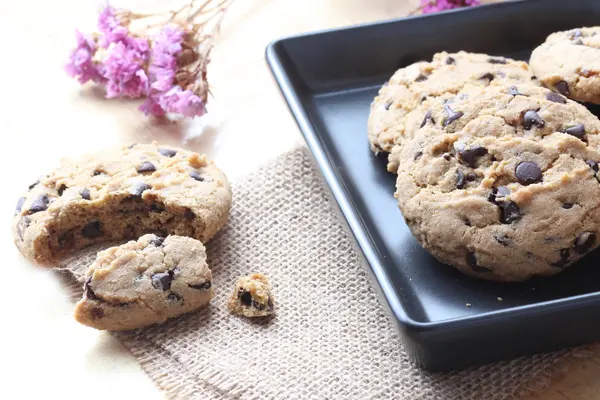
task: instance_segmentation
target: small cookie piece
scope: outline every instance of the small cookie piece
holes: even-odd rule
[[[256,273],[249,276],[240,277],[235,284],[235,288],[228,302],[227,306],[230,311],[235,314],[247,317],[263,317],[272,315],[274,312],[274,301],[269,282],[267,277],[261,274]]]
[[[532,53],[530,61],[531,69],[545,86],[563,95],[572,99],[596,104],[600,104],[600,27],[585,27],[567,31],[557,32],[548,36],[545,42],[535,49]]]
[[[72,160],[64,160],[61,166],[36,182],[18,203],[13,225],[15,243],[21,252],[29,259],[41,265],[52,265],[68,254],[94,243],[137,238],[146,233],[156,233],[162,236],[173,234],[192,237],[206,243],[226,222],[231,204],[231,190],[225,175],[202,155],[186,150],[154,144],[137,144],[137,145],[109,150]]]
[[[74,313],[75,319],[82,324],[98,329],[112,331],[133,329],[164,322],[168,319],[193,311],[209,303],[213,296],[211,272],[207,265],[205,249],[202,243],[194,239],[180,236],[170,236],[163,238],[149,233],[134,241],[99,252],[97,258],[87,271],[88,279],[85,284],[83,298],[77,303]]]
[[[405,134],[419,128],[410,125],[406,118],[412,111],[420,107],[421,103],[428,98],[458,93],[466,84],[485,86],[507,83],[528,83],[539,85],[525,62],[484,54],[462,52],[450,53],[443,52],[435,54],[431,62],[419,62],[398,70],[380,90],[378,95],[372,103],[368,123],[368,136],[371,148],[376,154],[380,152],[390,152],[394,145],[401,144]],[[398,165],[391,161],[387,169],[395,174]]]
[[[454,97],[430,99],[424,103],[421,119],[430,116],[436,123],[429,122],[415,132],[411,138],[395,148],[393,154],[399,162],[396,196],[405,221],[421,244],[442,262],[453,265],[465,274],[496,281],[520,281],[535,275],[552,275],[560,272],[600,244],[600,180],[598,163],[600,159],[600,121],[583,106],[545,88],[528,85],[497,86],[484,88],[468,86]]]

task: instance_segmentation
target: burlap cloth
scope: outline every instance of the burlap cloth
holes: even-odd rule
[[[208,308],[173,320],[163,325],[115,335],[138,360],[154,382],[172,399],[358,399],[454,400],[510,399],[547,385],[551,377],[564,367],[566,362],[586,352],[582,348],[523,358],[458,372],[435,374],[425,372],[413,366],[402,346],[398,334],[379,303],[369,281],[365,267],[361,263],[312,162],[311,156],[302,148],[286,154],[234,185],[234,204],[228,224],[208,245],[209,261],[214,276],[215,298]],[[236,277],[257,271],[267,274],[271,278],[277,303],[277,316],[267,322],[255,322],[230,315],[224,306]],[[83,273],[95,255],[92,250],[67,262],[65,266],[81,281]],[[81,282],[70,285],[75,297],[81,293]]]

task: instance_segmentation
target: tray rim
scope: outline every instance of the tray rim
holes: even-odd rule
[[[360,214],[353,203],[334,167],[328,154],[318,135],[316,127],[310,122],[310,118],[299,94],[294,88],[281,56],[285,43],[291,40],[400,23],[410,20],[419,20],[434,19],[440,16],[456,13],[471,13],[476,14],[482,9],[510,7],[517,7],[522,3],[535,1],[542,3],[548,0],[507,0],[497,3],[487,4],[475,7],[454,9],[432,14],[410,16],[335,28],[325,29],[284,36],[274,40],[267,45],[265,52],[266,61],[285,101],[311,152],[329,189],[333,196],[363,256],[376,279],[388,307],[398,322],[410,332],[429,332],[441,330],[448,331],[456,329],[462,329],[467,325],[479,325],[491,323],[510,314],[511,318],[526,317],[535,311],[537,315],[557,312],[563,310],[573,311],[593,304],[600,305],[600,291],[588,293],[497,310],[488,311],[477,314],[436,321],[419,321],[411,317],[403,305],[392,285],[386,270]],[[314,96],[323,94],[313,92]]]

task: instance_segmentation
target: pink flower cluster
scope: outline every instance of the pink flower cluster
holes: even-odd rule
[[[422,10],[423,14],[431,13],[463,7],[474,6],[482,4],[480,0],[421,0]]]
[[[187,117],[201,116],[206,113],[204,101],[189,89],[183,88],[177,83],[178,57],[182,52],[185,33],[180,27],[166,25],[153,39],[132,33],[127,26],[119,21],[115,9],[107,5],[100,13],[98,23],[99,33],[92,36],[76,31],[77,46],[73,51],[66,66],[67,73],[83,84],[89,81],[106,86],[106,98],[122,97],[135,98],[146,97],[146,102],[139,108],[147,114],[161,116],[167,113],[182,114]]]

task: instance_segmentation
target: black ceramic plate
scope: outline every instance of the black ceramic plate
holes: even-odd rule
[[[600,0],[527,0],[509,2],[431,15],[284,38],[273,43],[267,49],[268,63],[342,212],[380,287],[385,301],[398,324],[407,351],[418,364],[430,370],[446,370],[570,346],[600,339],[600,269],[597,251],[556,277],[535,279],[519,284],[500,284],[471,279],[438,262],[419,245],[405,224],[393,196],[395,178],[385,170],[385,160],[375,157],[370,150],[366,130],[369,107],[380,86],[399,68],[421,59],[430,59],[435,52],[465,50],[528,60],[530,52],[551,32],[584,26],[600,25]]]

